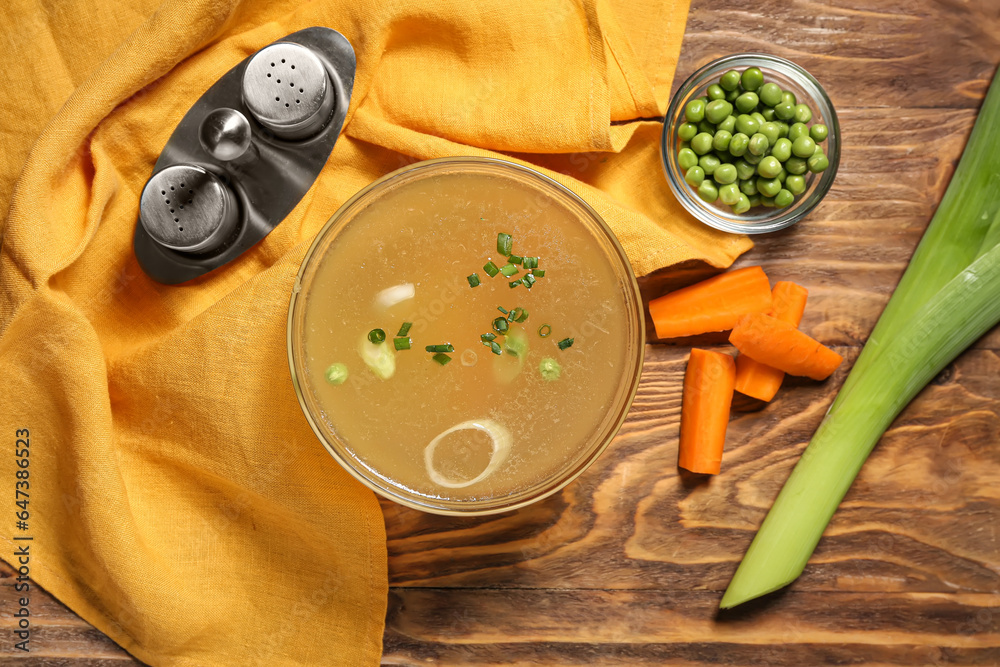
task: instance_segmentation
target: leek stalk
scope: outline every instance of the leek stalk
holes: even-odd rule
[[[800,575],[832,516],[878,440],[897,415],[936,374],[1000,320],[1000,101],[1000,87],[994,79],[953,179],[905,273],[833,405],[770,510],[721,601],[721,608],[729,608],[784,587]]]

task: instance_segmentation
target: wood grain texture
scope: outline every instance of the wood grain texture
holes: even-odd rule
[[[951,365],[905,410],[877,447],[837,514],[803,576],[784,591],[723,614],[717,610],[719,597],[772,501],[847,374],[846,366],[825,384],[791,378],[772,404],[739,400],[730,423],[722,474],[710,480],[684,474],[675,467],[682,378],[689,344],[718,345],[724,336],[648,345],[642,382],[629,418],[608,450],[588,472],[558,495],[519,512],[465,519],[430,516],[384,501],[390,556],[390,596],[383,663],[390,665],[831,665],[1000,665],[1000,331],[994,330]],[[840,171],[831,193],[808,219],[790,230],[757,238],[757,247],[736,265],[762,264],[772,280],[794,280],[811,290],[802,328],[854,361],[902,273],[954,170],[1000,55],[1000,3],[993,0],[831,0],[693,0],[675,85],[708,60],[736,51],[762,50],[795,60],[819,78],[838,108],[844,144]],[[0,664],[28,665],[140,665],[51,598],[38,594],[39,653],[26,660],[0,645]],[[649,276],[640,282],[647,299],[711,274],[706,267],[691,265]],[[0,584],[0,626],[9,627],[10,587]]]

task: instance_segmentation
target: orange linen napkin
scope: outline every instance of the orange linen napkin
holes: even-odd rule
[[[660,171],[655,118],[663,112],[686,18],[687,0],[358,0],[214,0],[62,1],[7,0],[2,65],[0,201],[7,210],[0,261],[0,430],[7,448],[0,460],[1,496],[12,511],[17,469],[13,453],[17,428],[30,432],[28,529],[18,530],[10,510],[0,533],[3,558],[14,565],[14,549],[30,543],[32,578],[140,659],[154,665],[361,665],[378,663],[387,591],[384,525],[375,497],[344,472],[317,442],[300,412],[288,375],[284,332],[288,297],[299,263],[316,232],[343,201],[374,178],[415,160],[457,154],[494,155],[499,151],[536,162],[587,199],[616,230],[639,275],[692,258],[723,268],[750,245],[746,238],[715,233],[687,217],[670,196]],[[131,249],[141,189],[175,125],[195,100],[226,71],[269,42],[312,24],[334,27],[354,44],[360,66],[345,130],[317,184],[279,228],[234,263],[183,286],[160,286],[140,271]]]

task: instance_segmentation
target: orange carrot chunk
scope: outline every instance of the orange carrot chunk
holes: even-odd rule
[[[743,354],[755,360],[793,375],[809,377],[816,380],[823,380],[833,373],[843,360],[842,356],[800,331],[793,325],[762,313],[742,316],[729,336],[730,342]]]
[[[672,338],[733,329],[739,317],[746,314],[769,311],[772,306],[771,293],[768,279],[761,267],[755,266],[724,273],[650,301],[649,310],[658,338]]]
[[[678,465],[692,472],[706,474],[719,474],[721,467],[721,460],[729,418],[735,379],[735,365],[732,357],[726,354],[698,349],[692,349],[685,375],[681,418]]]
[[[771,401],[782,384],[785,375],[783,371],[759,362],[745,355],[738,355],[736,359],[736,390],[746,395],[764,401]],[[782,321],[787,322],[797,327],[801,321],[809,291],[793,282],[778,281],[772,291],[772,315]]]

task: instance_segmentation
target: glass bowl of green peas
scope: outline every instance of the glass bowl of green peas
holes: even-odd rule
[[[661,142],[661,153],[668,183],[681,204],[700,221],[716,229],[736,233],[768,233],[788,227],[805,217],[827,193],[837,173],[840,153],[840,130],[834,106],[818,81],[797,64],[770,54],[735,54],[712,61],[691,75],[674,94],[665,118]]]

